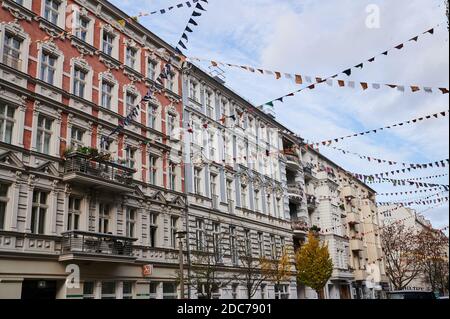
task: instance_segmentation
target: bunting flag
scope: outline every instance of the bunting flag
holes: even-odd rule
[[[365,132],[357,133],[345,136],[334,138],[316,143],[313,144],[312,147],[317,146],[315,147],[324,146],[329,146],[333,143],[336,143],[343,140],[360,136],[364,136],[366,135],[379,133],[379,132],[399,127],[403,127],[409,125],[413,125],[425,121],[433,119],[437,119],[441,117],[447,117],[450,112],[450,110],[447,110],[436,113],[416,118],[398,123],[383,127],[366,131]]]
[[[241,65],[203,59],[194,57],[190,57],[189,60],[201,62],[204,61],[210,62],[212,66],[223,66],[234,67],[242,70],[246,70],[255,74],[262,74],[274,76],[278,80],[285,78],[291,80],[300,85],[307,83],[312,84],[308,89],[314,89],[316,84],[326,82],[330,87],[360,89],[364,91],[370,88],[371,89],[378,90],[384,87],[386,88],[395,89],[400,92],[404,93],[408,91],[413,93],[420,92],[431,94],[432,93],[449,94],[449,88],[434,87],[430,87],[418,85],[391,84],[389,83],[375,83],[350,81],[333,78],[329,78],[325,80],[318,76],[312,76],[279,72],[277,71],[272,71],[249,66]],[[265,104],[266,105],[272,105],[274,101],[284,102],[284,99],[288,96],[284,96]],[[316,79],[316,81],[313,85],[312,79]]]
[[[387,56],[391,50],[399,50],[403,48],[398,45],[392,48],[387,50],[364,61],[342,71],[325,78],[317,77],[316,76],[315,81],[309,79],[305,79],[309,85],[305,87],[291,92],[280,97],[267,102],[260,106],[268,105],[268,103],[278,102],[283,102],[286,97],[292,97],[301,92],[308,89],[314,89],[317,85],[331,80],[332,81],[338,77],[342,73],[348,76],[352,75],[352,70],[357,69],[363,68],[366,62],[372,63],[376,60],[378,56],[384,55]],[[435,30],[438,26],[446,24],[446,23],[441,23],[430,29],[421,34],[429,34],[433,35]],[[402,44],[409,42],[417,42],[421,35],[416,35],[408,40]],[[303,83],[303,80],[300,75],[299,77],[294,77],[298,80],[299,84]],[[445,94],[449,93],[447,87],[440,91]],[[424,87],[424,92],[429,92],[429,87],[426,91]],[[350,83],[351,86],[357,82]],[[399,86],[395,85],[395,89]]]
[[[198,0],[196,5],[183,32],[181,37],[177,44],[176,49],[176,51],[180,54],[182,54],[181,48],[185,50],[187,50],[187,44],[189,41],[188,33],[192,33],[191,25],[194,26],[198,26],[198,24],[195,20],[194,18],[196,17],[200,17],[202,15],[202,11],[207,11],[201,4],[200,2],[203,2],[208,3],[208,0]]]
[[[378,205],[383,206],[390,206],[394,204],[400,204],[405,206],[420,205],[428,205],[441,203],[450,201],[448,195],[447,197],[429,200],[422,200],[406,202],[384,202],[378,203]]]
[[[444,192],[439,192],[434,194],[423,197],[411,199],[401,199],[393,201],[385,202],[387,201],[381,201],[377,202],[377,205],[384,206],[389,206],[401,204],[408,206],[415,204],[419,205],[426,201],[433,199],[435,197],[437,197],[437,199],[441,199],[446,198],[442,196],[449,193],[446,191],[442,191]]]

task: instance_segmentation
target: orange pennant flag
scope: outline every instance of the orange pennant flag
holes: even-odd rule
[[[363,89],[363,90],[367,90],[368,88],[368,83],[362,82],[361,81],[361,85]]]
[[[411,86],[412,93],[413,92],[421,91],[419,90],[421,89],[417,86]]]
[[[342,80],[338,80],[338,83],[340,87],[345,87],[345,82]]]
[[[295,75],[295,80],[297,84],[303,84],[303,80],[301,75]]]
[[[276,78],[277,80],[281,78],[281,73],[279,72],[275,72],[276,76]]]

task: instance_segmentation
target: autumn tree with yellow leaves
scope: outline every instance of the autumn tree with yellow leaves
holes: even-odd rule
[[[331,277],[333,270],[333,264],[329,254],[328,247],[325,243],[321,244],[317,235],[312,232],[310,232],[308,236],[308,242],[297,251],[296,255],[297,277],[299,282],[315,290],[319,296],[322,296],[323,289],[328,281]]]
[[[279,286],[283,284],[283,282],[289,281],[294,274],[292,270],[293,263],[291,261],[289,253],[286,247],[282,247],[281,254],[274,259],[262,258],[260,261],[262,272],[265,278],[275,284],[275,286]]]

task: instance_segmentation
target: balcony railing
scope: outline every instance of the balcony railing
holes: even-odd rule
[[[292,229],[295,231],[303,232],[307,233],[309,230],[309,226],[307,222],[303,220],[293,220],[292,223]]]
[[[307,203],[308,207],[311,207],[312,208],[317,206],[318,202],[316,197],[312,195],[307,195]]]
[[[22,66],[22,61],[20,58],[13,56],[9,54],[4,53],[3,56],[2,62],[10,67],[15,68],[13,69],[21,70]]]
[[[303,192],[301,186],[302,185],[296,184],[288,184],[287,189],[288,187],[288,192],[289,194],[293,194],[301,196],[303,196]]]
[[[87,257],[91,259],[106,257],[124,259],[129,259],[127,258],[136,259],[133,256],[133,243],[137,239],[113,235],[78,231],[70,231],[62,234],[62,248],[61,259],[66,260]]]
[[[132,187],[133,177],[135,170],[121,165],[101,160],[79,153],[74,153],[66,156],[64,171],[65,175],[64,180],[69,181],[77,181],[90,184],[98,184],[106,186],[110,188],[116,188],[122,186],[121,188],[128,189]]]

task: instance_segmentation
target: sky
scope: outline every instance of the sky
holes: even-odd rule
[[[201,3],[208,11],[195,19],[199,24],[190,35],[184,54],[189,57],[197,57],[284,72],[326,77],[358,64],[439,24],[434,33],[421,36],[418,42],[408,42],[402,50],[395,50],[354,72],[350,78],[339,78],[357,81],[449,88],[449,37],[443,0],[239,0],[208,0],[209,4]],[[364,91],[321,84],[314,90],[306,90],[282,103],[275,103],[276,119],[307,140],[317,142],[381,127],[449,109],[448,95],[402,92],[386,89]],[[408,163],[427,163],[449,158],[449,119],[446,117],[339,142],[336,147],[368,156]],[[254,104],[260,105],[300,88],[293,81],[255,74],[234,68],[225,67],[226,85]],[[169,12],[140,18],[140,23],[173,46],[178,42],[192,12],[190,8],[180,8]],[[374,174],[403,168],[370,163],[352,155],[346,155],[324,146],[320,151],[348,171],[364,174]],[[109,0],[130,15],[166,8],[184,0]],[[423,213],[438,228],[447,227],[449,222],[449,204]],[[434,168],[396,175],[395,178],[403,179],[448,174],[448,168]],[[368,28],[366,22],[369,15],[366,8],[374,4],[379,10],[379,28]],[[370,184],[378,193],[412,191],[414,187],[395,187],[389,184]],[[393,201],[423,197],[415,194],[393,197],[379,196],[378,201]],[[449,184],[447,176],[426,181],[438,184]],[[421,212],[430,206],[411,206]],[[209,63],[195,63],[207,71]]]

